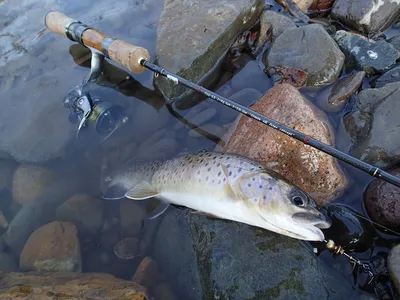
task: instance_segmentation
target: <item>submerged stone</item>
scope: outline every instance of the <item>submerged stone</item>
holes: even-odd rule
[[[344,117],[344,129],[350,136],[352,144],[350,147],[350,154],[368,163],[380,168],[385,168],[393,166],[400,158],[400,120],[397,113],[400,109],[400,103],[398,100],[400,97],[400,82],[396,82],[387,84],[381,88],[372,88],[363,90],[358,94],[355,105],[352,111]],[[339,131],[338,135],[343,134]]]
[[[380,88],[384,86],[389,83],[395,82],[399,82],[400,80],[400,66],[397,66],[387,71],[382,75],[375,80],[371,82],[371,86],[375,88]]]
[[[201,84],[212,83],[216,74],[216,68],[238,33],[242,32],[255,23],[264,7],[264,1],[258,0],[240,0],[230,1],[222,0],[214,1],[208,0],[204,1],[196,0],[185,1],[181,0],[171,0],[165,2],[165,6],[158,22],[156,59],[156,63],[166,69],[186,79]],[[167,100],[181,100],[188,96],[189,90],[181,85],[176,85],[161,75],[154,79],[154,83]]]
[[[388,42],[390,42],[399,52],[400,50],[400,35],[396,36],[395,36],[389,39]]]
[[[383,0],[379,1],[371,0],[336,0],[332,7],[331,17],[346,26],[364,33],[367,34],[374,34],[386,30],[391,24],[400,14],[400,0]]]
[[[391,44],[383,40],[375,40],[369,39],[361,35],[347,32],[343,30],[338,30],[335,35],[334,38],[345,55],[346,57],[346,68],[348,71],[354,69],[363,70],[369,74],[373,74],[383,72],[393,66],[398,58],[400,58],[400,52]]]
[[[353,94],[359,89],[366,74],[364,71],[360,71],[343,78],[338,81],[333,87],[329,96],[328,101],[330,105],[336,106],[340,106],[344,104],[350,97]]]
[[[277,66],[290,67],[306,71],[308,74],[307,86],[322,86],[336,81],[341,73],[344,62],[344,55],[335,42],[321,24],[311,24],[296,28],[288,28],[276,39],[267,53],[265,64],[270,67]]]
[[[399,294],[400,292],[400,244],[392,248],[392,249],[388,257],[388,267],[389,273],[396,289]]]

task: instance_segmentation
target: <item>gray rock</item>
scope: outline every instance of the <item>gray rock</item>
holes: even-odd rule
[[[259,92],[264,93],[270,89],[273,85],[271,79],[265,74],[256,61],[249,61],[244,67],[244,68],[234,75],[231,80],[231,86],[234,91],[238,92],[244,89],[248,88],[252,88],[259,91]],[[251,78],[251,80],[248,79]]]
[[[400,2],[397,0],[384,0],[380,1],[368,0],[336,0],[332,6],[331,15],[332,18],[340,22],[344,25],[367,34],[374,34],[386,30],[391,24],[400,14]]]
[[[136,236],[140,232],[141,228],[142,220],[145,216],[145,212],[144,203],[139,203],[128,199],[124,199],[120,201],[120,224],[121,232],[124,237],[129,237]]]
[[[88,195],[82,194],[78,194],[70,198],[60,206],[57,208],[56,215],[56,219],[59,221],[69,222],[73,223],[77,227],[79,234],[88,235],[95,235],[100,229],[103,223],[103,203],[101,199],[95,198]]]
[[[190,213],[186,210],[169,209],[159,225],[159,229],[155,238],[155,258],[164,271],[167,278],[174,278],[173,289],[180,292],[179,299],[320,299],[348,297],[355,296],[354,292],[346,279],[341,280],[342,275],[333,270],[328,270],[327,265],[316,257],[311,250],[301,245],[299,241],[239,223],[211,219]]]
[[[296,68],[308,72],[307,86],[322,86],[336,81],[341,73],[344,62],[344,55],[334,41],[326,31],[322,25],[318,24],[312,24],[296,28],[289,28],[282,33],[275,41],[267,53],[266,60],[266,65],[271,66],[278,66],[282,65],[288,67]]]
[[[296,27],[296,25],[292,19],[280,13],[271,10],[267,10],[262,13],[260,20],[260,36],[265,36],[267,30],[271,30],[271,40],[273,41],[284,31],[288,28]]]
[[[396,289],[399,294],[400,292],[400,244],[392,248],[390,254],[389,252],[388,261],[388,266],[389,273]]]
[[[372,82],[371,81],[371,86],[376,88],[380,88],[384,86],[389,83],[396,82],[400,81],[400,66],[397,66],[387,71],[382,75]]]
[[[338,81],[333,87],[330,94],[328,99],[328,103],[334,106],[340,106],[346,102],[350,97],[354,93],[359,89],[366,74],[364,71],[360,71],[343,78]]]
[[[345,116],[344,121],[344,129],[351,137],[352,143],[350,154],[380,168],[387,168],[392,166],[400,157],[400,149],[399,145],[400,137],[400,120],[397,113],[400,109],[400,103],[398,100],[400,96],[400,82],[394,83],[390,83],[379,89],[365,89],[359,93],[353,111]],[[338,135],[343,134],[339,132]]]
[[[164,9],[158,21],[156,63],[173,72],[187,79],[205,86],[209,83],[214,81],[216,74],[216,68],[238,33],[242,32],[255,23],[265,5],[262,0],[240,0],[230,1],[222,0],[216,1],[208,0],[204,1],[196,0],[185,1],[181,0],[170,0],[165,2]],[[189,90],[182,86],[175,84],[162,76],[158,76],[154,81],[155,85],[161,92],[167,100],[181,100],[188,96]]]
[[[12,185],[12,180],[14,171],[17,166],[14,161],[8,160],[0,160],[0,192],[1,192],[7,189],[11,189]]]
[[[6,273],[17,272],[19,269],[15,256],[13,254],[4,252],[0,252],[0,272]]]
[[[383,40],[374,40],[368,39],[362,35],[350,33],[343,30],[338,30],[335,35],[334,38],[345,55],[346,57],[346,70],[349,71],[353,69],[362,70],[369,74],[373,74],[383,72],[396,64],[396,60],[400,57],[400,52],[391,44]]]
[[[399,52],[400,50],[400,35],[396,36],[395,36],[389,39],[388,42],[390,42]]]

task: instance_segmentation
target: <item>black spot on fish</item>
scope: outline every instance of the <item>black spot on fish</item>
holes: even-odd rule
[[[208,168],[207,171],[210,172],[211,168]]]
[[[203,163],[204,161],[204,159],[202,159],[201,158],[200,163]]]
[[[259,188],[262,189],[262,185],[260,185]]]
[[[263,196],[263,200],[266,200],[266,196]]]
[[[200,173],[200,171],[197,171],[198,176]]]
[[[220,163],[218,163],[217,166],[218,168],[220,165]]]
[[[228,175],[229,176],[233,175],[232,174],[232,171],[230,171]]]
[[[209,177],[207,175],[206,180],[207,182],[209,178]]]
[[[223,182],[226,182],[226,178],[225,179],[224,177]]]
[[[248,187],[251,187],[251,184],[249,182]]]
[[[252,181],[255,181],[255,178],[253,176]]]
[[[239,174],[242,170],[242,168],[239,168],[238,172]]]
[[[214,161],[216,158],[216,156],[214,156],[213,159]]]
[[[209,164],[210,163],[206,163],[205,166],[208,166]]]
[[[269,190],[272,190],[274,188],[270,187],[269,186]]]
[[[254,171],[254,168],[251,168],[250,171]]]
[[[218,175],[219,177],[221,174],[221,172],[219,172]]]

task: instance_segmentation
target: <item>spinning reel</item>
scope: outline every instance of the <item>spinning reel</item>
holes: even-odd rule
[[[76,135],[76,138],[79,139],[81,135],[81,131],[89,131],[89,133],[102,143],[107,139],[118,129],[128,121],[128,116],[124,114],[124,108],[121,106],[115,103],[101,99],[92,95],[90,91],[91,87],[102,73],[105,58],[103,54],[94,49],[90,49],[92,54],[91,59],[91,68],[87,77],[79,84],[71,90],[67,94],[63,101],[64,107],[69,109],[69,121],[74,124],[78,124]]]

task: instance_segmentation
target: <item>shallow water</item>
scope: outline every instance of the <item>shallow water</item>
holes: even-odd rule
[[[56,9],[97,29],[136,45],[145,47],[153,58],[155,53],[157,23],[164,1],[160,0],[152,1],[141,0],[131,1],[52,1],[7,0],[0,3],[0,67],[2,71],[0,75],[0,98],[4,103],[21,102],[25,102],[34,107],[43,100],[53,105],[62,107],[62,101],[68,91],[87,75],[89,68],[75,64],[81,50],[66,38],[55,34],[45,28],[43,19],[47,11]],[[213,150],[219,136],[207,134],[207,124],[224,125],[228,126],[238,114],[230,109],[208,99],[195,106],[185,110],[169,111],[164,104],[163,100],[154,90],[152,83],[152,73],[148,71],[127,80],[128,74],[121,70],[113,69],[102,81],[102,86],[94,87],[93,93],[102,99],[117,102],[125,106],[130,126],[121,130],[120,136],[129,141],[131,147],[146,153],[146,159],[154,159],[172,157],[182,152],[196,152],[204,149]],[[102,164],[100,146],[92,140],[84,138],[69,148],[63,160],[49,163],[53,168],[59,169],[60,173],[69,170],[73,175],[81,175],[82,168],[87,168],[87,189],[99,193],[96,189]],[[263,93],[272,87],[272,82],[262,71],[263,66],[259,57],[249,68],[237,73],[219,89],[220,94],[229,97],[242,89],[251,87]],[[373,179],[361,171],[341,163],[352,180],[352,189],[334,202],[347,204],[365,216],[362,205],[363,191]],[[96,266],[96,257],[102,256],[98,246],[99,242],[96,238],[83,242],[84,271],[103,271]],[[63,118],[68,119],[68,110],[57,108],[58,119],[44,113],[39,114],[45,123],[54,129],[49,135],[50,140],[57,137],[57,130],[67,131],[76,129],[76,125],[72,125],[66,130],[61,126],[67,126]],[[0,129],[2,135],[23,135],[12,126],[20,122],[27,122],[30,111],[16,109],[5,127]],[[333,259],[329,252],[324,252],[321,256],[329,265],[342,271],[347,281],[353,281],[352,275],[348,275],[349,266],[343,257]],[[300,89],[302,93],[320,108],[324,108],[324,99],[329,94],[330,86],[317,90]],[[390,240],[397,238],[382,234],[375,240],[378,247],[357,255],[364,260],[378,251],[389,252]],[[128,263],[122,260],[113,265],[112,273],[123,278],[129,278],[136,262]],[[207,109],[214,115],[199,127],[204,130],[201,135],[190,132],[196,123],[195,115]],[[106,202],[106,219],[111,220],[119,214],[119,202]],[[344,112],[332,112],[328,114],[336,133]],[[349,146],[348,136],[335,136],[341,149],[345,149]],[[236,79],[246,77],[245,71],[260,75],[258,80],[247,82]],[[167,140],[165,148],[155,148],[154,142],[163,138]],[[85,157],[89,157],[90,163],[75,168],[71,165],[83,163]],[[400,33],[400,29],[392,28],[388,31],[390,36]],[[114,143],[114,147],[126,149],[124,141]],[[52,84],[44,85],[41,80],[45,78],[53,78]],[[15,212],[6,208],[4,212],[11,219]],[[117,153],[112,165],[122,164]],[[243,104],[248,106],[253,103],[243,100]],[[111,236],[111,240],[119,241],[119,237]],[[37,90],[39,94],[33,94],[32,90]],[[137,153],[128,149],[127,153]],[[44,132],[37,132],[38,137]],[[151,254],[151,247],[146,254]],[[153,143],[148,141],[149,136]],[[279,6],[275,4],[276,11]]]

